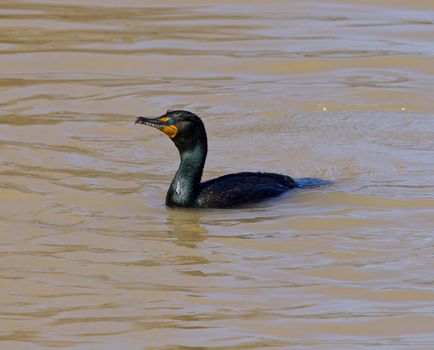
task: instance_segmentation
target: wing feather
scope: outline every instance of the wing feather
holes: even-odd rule
[[[294,182],[290,177],[283,175],[271,173],[238,173],[236,174],[231,174],[207,181],[201,184],[201,189],[197,199],[199,206],[211,208],[229,208],[279,195],[296,186]]]

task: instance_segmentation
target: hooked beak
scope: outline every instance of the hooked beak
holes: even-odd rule
[[[142,124],[150,126],[156,128],[160,130],[173,139],[176,135],[178,131],[178,128],[174,125],[167,125],[166,123],[169,118],[147,118],[140,116],[136,119],[135,124]]]
[[[157,128],[161,130],[165,125],[160,119],[161,118],[147,118],[140,116],[136,119],[135,124],[142,124]]]

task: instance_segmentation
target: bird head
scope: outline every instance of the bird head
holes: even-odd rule
[[[205,141],[206,145],[206,134],[204,125],[201,119],[196,115],[188,111],[180,110],[168,110],[166,113],[159,117],[155,118],[146,118],[141,116],[137,118],[135,123],[147,125],[158,129],[167,135],[173,141],[180,151],[188,149],[194,146],[201,141]]]

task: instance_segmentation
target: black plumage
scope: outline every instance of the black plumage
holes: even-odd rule
[[[172,207],[215,208],[231,208],[277,196],[282,194],[297,186],[294,180],[290,176],[264,172],[245,172],[226,175],[200,183],[207,153],[207,138],[205,128],[201,119],[193,113],[187,111],[177,110],[168,112],[160,117],[151,119],[142,117],[137,118],[136,123],[152,126],[166,133],[176,145],[180,153],[181,163],[168,191],[165,204]]]
[[[250,172],[242,172],[238,173],[225,175],[202,183],[200,187],[200,191],[198,195],[197,200],[199,207],[208,208],[230,208],[280,195],[295,187],[295,183],[293,179],[288,176],[272,173],[261,172],[256,173]]]

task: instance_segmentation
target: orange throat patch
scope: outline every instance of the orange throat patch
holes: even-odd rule
[[[171,138],[174,138],[176,135],[178,131],[178,129],[175,125],[172,125],[168,126],[164,126],[162,129],[163,132]]]

